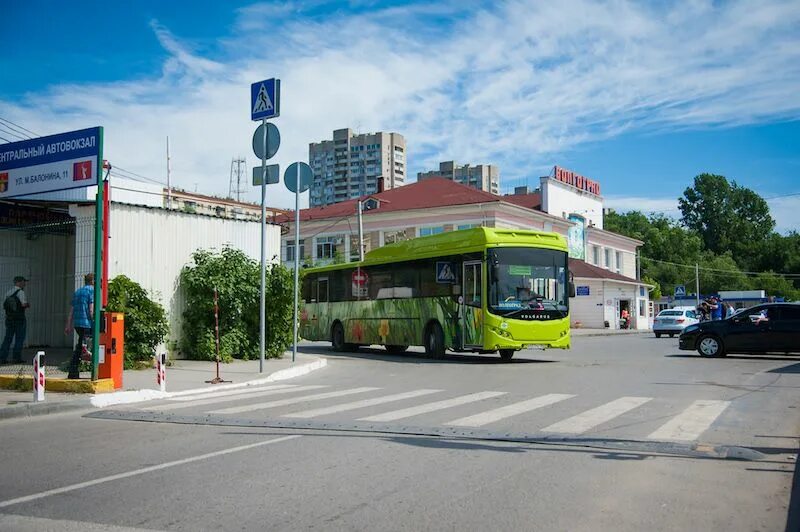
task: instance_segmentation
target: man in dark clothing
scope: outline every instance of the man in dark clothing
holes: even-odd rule
[[[0,350],[0,363],[6,362],[8,358],[12,340],[14,340],[13,355],[13,363],[22,363],[22,349],[26,334],[26,321],[25,312],[29,306],[24,289],[28,280],[22,276],[16,276],[14,279],[14,286],[4,294],[3,301],[3,305],[5,313],[5,335]]]

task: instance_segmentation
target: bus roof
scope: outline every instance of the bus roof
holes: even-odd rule
[[[324,271],[405,261],[480,251],[488,247],[498,247],[507,246],[544,248],[567,252],[568,248],[564,237],[557,233],[526,230],[478,227],[411,239],[377,248],[367,253],[363,262],[354,262],[310,268],[308,272]]]

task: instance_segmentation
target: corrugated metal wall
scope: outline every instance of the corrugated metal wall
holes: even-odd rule
[[[240,249],[257,262],[260,258],[260,224],[256,222],[221,218],[115,203],[111,204],[109,255],[109,278],[122,274],[131,278],[151,293],[153,298],[161,303],[168,312],[171,332],[170,340],[177,340],[179,336],[183,299],[178,285],[181,268],[191,263],[191,254],[198,249],[211,249],[220,250],[226,246]],[[267,260],[277,263],[280,257],[280,227],[267,224],[266,240]],[[80,207],[74,211],[79,217],[94,218],[93,207]]]

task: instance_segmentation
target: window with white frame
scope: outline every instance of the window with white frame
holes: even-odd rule
[[[606,269],[611,269],[611,251],[609,248],[605,248],[604,251],[604,265]]]
[[[444,231],[444,226],[438,226],[434,227],[423,227],[419,228],[419,236],[428,236],[443,233]]]
[[[290,262],[295,260],[295,250],[296,248],[294,240],[287,240],[286,247],[286,261]],[[304,243],[306,242],[301,238],[299,248],[299,260],[303,259],[305,254]]]
[[[601,265],[600,264],[600,250],[599,246],[593,246],[593,264],[597,266]]]
[[[333,259],[337,250],[337,246],[343,242],[343,236],[328,236],[326,237],[316,237],[316,255],[317,259]]]
[[[615,262],[616,272],[620,274],[622,263],[622,254],[620,251],[616,251],[615,254]]]

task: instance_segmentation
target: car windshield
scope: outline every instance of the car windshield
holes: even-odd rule
[[[567,253],[559,251],[533,248],[498,248],[489,250],[488,258],[491,275],[489,286],[489,305],[493,313],[504,315],[527,309],[553,311],[564,316],[568,311],[568,300],[566,275],[567,269]]]
[[[679,316],[683,315],[683,311],[668,310],[666,310],[659,313],[658,317],[665,316]]]

